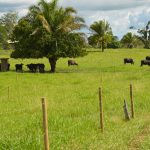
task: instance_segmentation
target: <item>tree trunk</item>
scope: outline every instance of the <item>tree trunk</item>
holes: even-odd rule
[[[104,41],[102,39],[102,52],[104,52],[104,47],[105,49],[104,45]]]
[[[54,73],[56,68],[56,64],[57,58],[53,57],[48,59],[50,60],[49,61],[51,68],[50,72],[53,73]]]

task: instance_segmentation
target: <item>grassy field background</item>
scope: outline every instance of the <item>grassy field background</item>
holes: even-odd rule
[[[150,55],[150,50],[140,49],[124,49],[112,50],[110,49],[103,53],[98,51],[97,49],[87,49],[90,51],[88,55],[82,58],[77,58],[76,60],[80,66],[67,66],[67,59],[59,59],[57,63],[57,70],[55,74],[45,73],[46,74],[33,73],[29,73],[25,65],[29,63],[44,63],[46,66],[46,70],[49,71],[48,59],[30,59],[20,60],[10,59],[10,72],[0,72],[0,150],[42,150],[43,146],[41,97],[46,97],[48,105],[48,116],[49,132],[50,148],[54,150],[126,150],[136,148],[143,150],[147,150],[150,149],[150,94],[150,67],[146,66],[140,67],[140,60]],[[133,92],[135,104],[135,119],[128,122],[124,121],[123,104],[125,98],[130,108],[129,89],[129,84],[133,83]],[[100,134],[99,123],[99,110],[98,89],[101,85],[103,89],[104,121],[104,133]],[[15,73],[15,63],[24,63],[24,73]],[[123,65],[123,58],[132,57],[135,61],[135,65]],[[0,50],[0,57],[9,57],[9,52]],[[9,97],[8,94],[8,86],[9,88]]]

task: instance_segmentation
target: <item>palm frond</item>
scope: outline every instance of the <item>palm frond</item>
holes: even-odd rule
[[[47,21],[43,15],[39,15],[38,17],[41,22],[43,26],[47,31],[48,32],[50,33],[51,32],[51,28]]]
[[[66,8],[65,9],[65,13],[67,14],[71,14],[72,13],[76,14],[78,12],[72,7],[68,7]]]
[[[41,29],[37,28],[30,34],[32,36],[37,34],[40,30]]]
[[[75,16],[74,21],[76,22],[80,22],[85,23],[85,21],[82,17],[78,16]]]

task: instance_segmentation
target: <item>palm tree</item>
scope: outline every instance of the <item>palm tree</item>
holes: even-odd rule
[[[136,47],[140,45],[142,45],[142,43],[140,39],[139,40],[138,36],[135,35],[130,32],[126,33],[128,34],[125,34],[121,40],[121,42],[125,47],[130,48]]]
[[[47,2],[44,0],[40,0],[40,1],[37,6],[34,6],[30,7],[28,16],[26,17],[30,20],[35,23],[35,29],[32,35],[35,35],[40,29],[40,25],[44,26],[43,27],[47,32],[47,33],[51,35],[52,39],[52,49],[50,50],[49,51],[48,59],[51,66],[51,72],[55,72],[56,61],[59,59],[59,54],[58,50],[60,49],[58,42],[65,36],[66,36],[83,27],[84,27],[84,20],[80,17],[76,16],[76,10],[75,10],[71,7],[64,8],[60,7],[58,7],[58,0],[52,0],[52,2]]]
[[[95,22],[90,26],[91,31],[92,29],[93,35],[92,34],[91,39],[95,39],[95,41],[97,44],[97,46],[102,48],[102,52],[104,52],[104,50],[107,45],[107,42],[108,44],[111,40],[112,35],[112,31],[110,26],[108,22],[104,20],[99,20],[101,21]]]

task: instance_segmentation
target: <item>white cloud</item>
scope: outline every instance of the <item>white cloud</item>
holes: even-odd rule
[[[88,25],[92,24],[95,21],[99,21],[97,20],[103,19],[107,20],[110,24],[113,30],[114,34],[119,36],[120,37],[128,31],[132,31],[128,29],[131,26],[135,26],[136,28],[140,28],[144,26],[149,19],[150,21],[150,0],[59,0],[59,4],[65,7],[70,6],[74,7],[79,13],[79,15],[83,17]],[[14,10],[19,12],[19,16],[22,16],[26,14],[28,10],[27,9],[29,6],[38,2],[38,0],[0,0],[0,15],[3,15],[1,14],[10,10]]]
[[[78,9],[83,10],[91,10],[96,11],[94,10],[102,11],[107,10],[105,11],[110,10],[120,10],[128,8],[133,8],[146,5],[150,5],[150,0],[60,0],[60,3],[64,6],[73,6]]]

